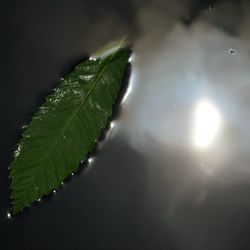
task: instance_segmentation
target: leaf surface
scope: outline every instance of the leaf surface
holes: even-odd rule
[[[33,117],[31,121],[18,144],[18,148],[15,152],[15,157],[11,164],[11,185],[13,204],[13,213],[15,214],[21,211],[35,201],[48,194],[55,189],[59,188],[61,184],[70,174],[78,169],[80,161],[86,159],[87,155],[93,148],[108,120],[112,113],[113,106],[116,101],[121,86],[125,68],[128,61],[129,55],[128,48],[120,46],[113,51],[95,59],[89,59],[76,66],[74,70],[65,77],[52,94],[47,97],[45,104],[40,107],[38,111]]]

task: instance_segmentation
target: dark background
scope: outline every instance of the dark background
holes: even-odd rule
[[[8,166],[11,161],[15,146],[22,134],[22,126],[26,124],[37,108],[62,76],[69,72],[73,65],[106,43],[126,34],[134,44],[143,34],[136,17],[138,10],[150,1],[139,0],[135,1],[67,1],[0,1],[0,73],[1,77],[0,100],[1,133],[0,146],[0,239],[1,249],[48,250],[61,249],[110,249],[194,250],[212,249],[219,250],[250,250],[250,218],[249,185],[242,185],[226,191],[212,191],[213,195],[203,207],[195,207],[187,201],[175,215],[174,224],[182,230],[176,230],[170,226],[165,218],[165,211],[168,206],[168,192],[160,195],[162,164],[153,159],[155,170],[151,169],[152,165],[146,164],[147,158],[130,147],[128,140],[118,132],[102,143],[102,147],[97,149],[94,162],[89,169],[69,179],[58,193],[44,199],[11,220],[7,219],[7,213],[10,208],[10,195],[8,175]],[[188,26],[196,19],[200,12],[223,1],[177,1],[188,10],[188,14],[179,15],[180,22]],[[226,23],[225,32],[236,35],[233,27]],[[149,185],[154,186],[160,185],[152,190],[149,196],[147,192]],[[148,174],[153,171],[153,177],[148,179]],[[167,189],[169,183],[164,183]],[[180,156],[173,155],[173,159]]]

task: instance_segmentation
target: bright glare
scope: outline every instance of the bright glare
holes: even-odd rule
[[[197,148],[204,149],[211,145],[211,144],[214,140],[215,139],[221,124],[221,117],[218,111],[214,105],[209,101],[205,100],[201,100],[197,105],[195,109],[194,122],[194,139],[193,137],[194,144]]]

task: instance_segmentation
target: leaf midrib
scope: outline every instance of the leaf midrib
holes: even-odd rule
[[[101,76],[109,65],[116,54],[120,47],[119,45],[118,48],[116,52],[112,55],[106,65],[105,64],[101,71],[96,78],[93,83],[93,84],[87,94],[76,109],[75,109],[74,113],[73,113],[63,129],[61,134],[53,147],[49,153],[47,157],[47,159],[51,159],[49,158],[53,155],[52,154],[59,144],[66,132],[69,127],[73,121],[76,116],[76,115],[81,108],[86,102],[91,93],[95,87],[97,83]]]

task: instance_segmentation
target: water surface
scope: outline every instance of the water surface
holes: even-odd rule
[[[121,1],[55,1],[6,3],[1,12],[1,17],[4,37],[0,41],[2,82],[1,99],[1,156],[0,189],[2,200],[0,206],[0,221],[1,239],[4,249],[119,249],[224,250],[248,250],[250,246],[249,236],[250,232],[250,137],[248,120],[250,116],[250,84],[249,80],[250,58],[250,4],[246,1],[146,1]],[[86,170],[71,178],[59,192],[40,202],[10,221],[6,216],[10,206],[8,186],[8,166],[22,127],[43,101],[46,95],[74,64],[111,40],[125,35],[131,40],[134,52],[131,59],[132,69],[129,85],[118,114],[104,140],[99,145]]]

